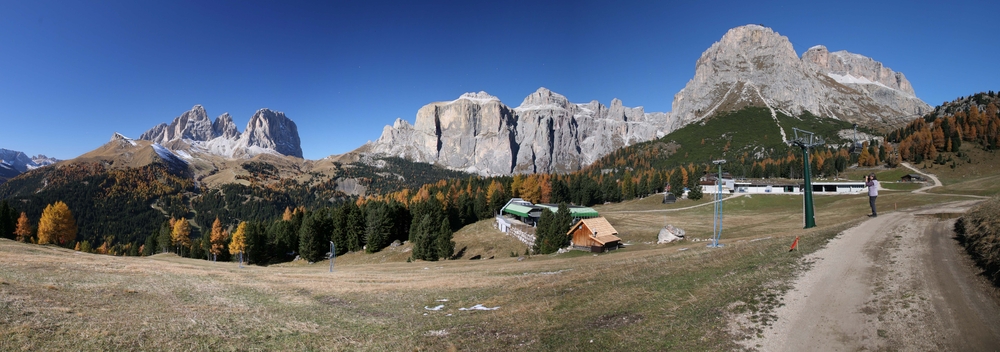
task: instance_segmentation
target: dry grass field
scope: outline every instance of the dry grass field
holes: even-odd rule
[[[328,273],[328,262],[309,264],[298,262],[268,267],[206,262],[162,254],[149,257],[113,257],[0,240],[0,350],[614,350],[738,350],[737,337],[722,329],[728,315],[750,311],[753,319],[767,322],[789,280],[806,266],[799,258],[821,247],[840,232],[867,218],[866,196],[816,196],[816,229],[802,230],[801,196],[753,195],[725,200],[724,248],[706,248],[704,241],[712,232],[713,205],[706,200],[661,205],[658,197],[595,207],[620,231],[627,248],[601,255],[579,252],[514,259],[509,252],[523,253],[525,246],[495,230],[487,220],[455,233],[456,249],[466,248],[461,260],[407,263],[409,244],[372,254],[349,254],[337,258],[336,272]],[[958,199],[953,196],[887,191],[878,199],[882,212]],[[687,230],[689,240],[667,245],[654,245],[656,233],[667,222]],[[800,251],[787,251],[794,237],[800,236]],[[497,310],[462,310],[480,304]],[[476,254],[492,260],[467,260]]]

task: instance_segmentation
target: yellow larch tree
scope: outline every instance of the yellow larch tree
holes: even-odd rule
[[[218,258],[216,257],[223,252],[222,251],[225,247],[225,243],[227,239],[228,235],[227,231],[223,229],[220,221],[218,216],[213,223],[211,232],[210,237],[210,252],[213,256],[213,260]]]
[[[246,222],[240,222],[236,229],[232,234],[230,241],[229,248],[230,253],[234,255],[245,251],[246,245],[245,240]],[[241,265],[242,263],[242,256],[241,258]]]
[[[174,224],[171,234],[172,244],[184,247],[190,247],[191,243],[190,234],[190,225],[188,221],[184,218],[179,218]]]
[[[56,203],[48,205],[44,210],[39,221],[38,230],[38,244],[56,243],[61,246],[70,243],[76,238],[77,230],[77,226],[74,218],[67,205],[61,201],[57,201]]]
[[[16,231],[15,229],[16,240],[20,242],[28,242],[31,236],[32,232],[31,225],[27,217],[25,212],[21,212],[21,213],[17,221]]]

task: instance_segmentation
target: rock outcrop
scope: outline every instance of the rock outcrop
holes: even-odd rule
[[[675,95],[671,112],[676,118],[669,127],[671,131],[689,123],[703,119],[721,111],[735,110],[747,106],[764,106],[794,115],[807,111],[815,115],[836,118],[857,123],[895,127],[929,111],[930,106],[916,97],[910,84],[901,73],[894,72],[873,59],[843,51],[830,53],[822,46],[813,47],[800,59],[787,38],[768,28],[756,25],[746,25],[729,30],[720,41],[713,44],[697,61],[695,75],[680,92]]]
[[[613,100],[610,108],[595,101],[585,104],[570,103],[566,97],[541,87],[523,100],[520,106],[512,109],[495,97],[484,92],[464,94],[455,101],[432,103],[418,110],[414,125],[398,118],[393,125],[384,127],[381,137],[363,148],[373,153],[401,157],[415,161],[432,163],[448,168],[486,175],[506,175],[514,173],[562,173],[576,171],[616,149],[663,135],[668,117],[667,113],[645,113],[641,107],[633,108],[624,107],[619,99]]]
[[[260,153],[255,151],[265,152],[271,150],[283,155],[302,157],[302,152],[296,124],[281,112],[276,112],[265,108],[257,111],[251,118],[237,144],[237,148],[254,155]]]
[[[162,123],[142,134],[139,139],[151,141],[175,150],[182,150],[207,153],[230,158],[248,158],[263,153],[268,153],[302,157],[299,135],[295,123],[281,112],[276,112],[265,108],[257,111],[249,121],[243,133],[239,132],[230,115],[225,113],[216,118],[214,122],[210,121],[204,108],[200,105],[195,105],[192,109],[175,118],[169,125]]]

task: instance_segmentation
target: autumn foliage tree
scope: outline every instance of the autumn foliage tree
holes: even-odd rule
[[[25,212],[21,212],[21,213],[17,221],[16,229],[15,230],[16,240],[20,242],[28,242],[31,236],[32,231],[30,223]]]
[[[172,242],[175,246],[178,246],[178,252],[182,249],[179,247],[190,247],[191,241],[190,234],[191,230],[189,222],[186,219],[182,218],[174,222],[171,234]],[[177,253],[180,255],[182,253]]]
[[[224,230],[218,217],[217,217],[213,223],[211,232],[210,237],[210,252],[213,256],[213,260],[217,260],[218,256],[225,250],[225,244],[229,236],[228,231]]]
[[[236,229],[233,233],[231,237],[229,247],[229,251],[231,254],[244,253],[246,249],[246,222],[240,222]],[[241,257],[241,264],[242,262],[242,255]]]
[[[38,244],[56,243],[61,246],[66,245],[73,242],[77,234],[77,226],[74,217],[66,204],[61,201],[49,205],[44,209],[39,221],[38,230]]]

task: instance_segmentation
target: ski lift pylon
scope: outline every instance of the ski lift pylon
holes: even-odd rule
[[[861,154],[862,148],[863,150],[863,145],[858,139],[857,134],[857,130],[858,126],[855,122],[855,124],[853,124],[854,133],[854,137],[850,148],[849,149],[850,153],[855,154]]]

